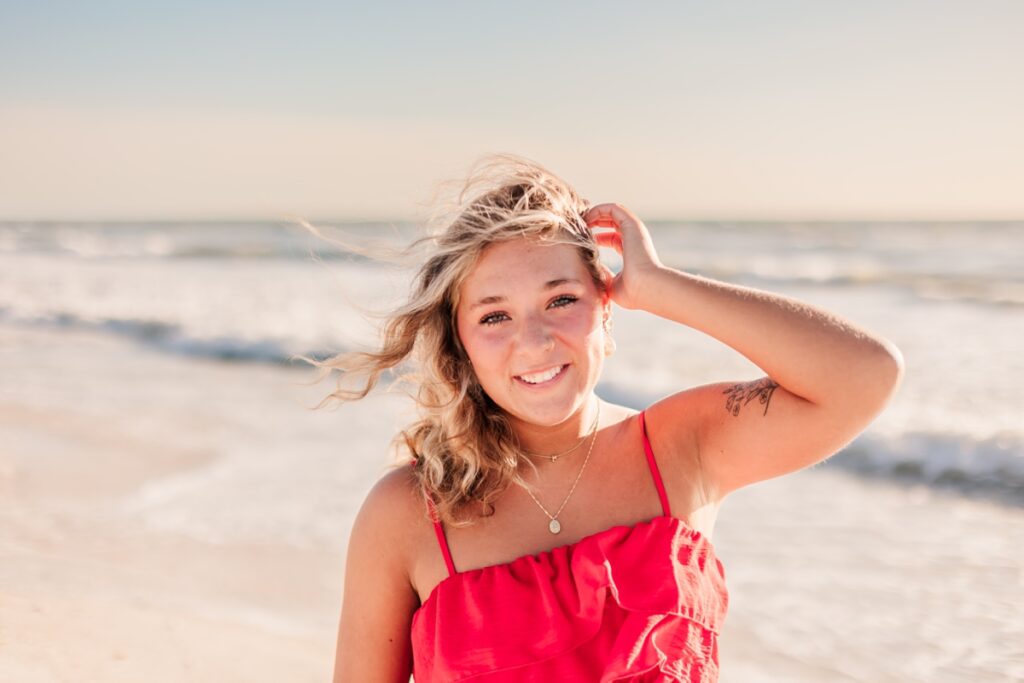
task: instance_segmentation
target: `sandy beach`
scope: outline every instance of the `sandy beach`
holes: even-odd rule
[[[142,352],[145,374],[138,365],[122,362],[133,346],[91,334],[63,335],[7,330],[2,335],[4,394],[0,407],[0,599],[0,679],[7,681],[329,681],[334,639],[333,628],[340,597],[345,529],[338,527],[336,545],[315,550],[255,538],[248,543],[204,541],[184,533],[154,529],[124,511],[120,504],[146,485],[174,479],[213,465],[220,456],[217,443],[231,426],[181,417],[193,400],[233,401],[247,393],[249,381],[269,391],[284,389],[297,375],[272,368],[225,366]],[[88,366],[66,362],[73,347],[75,358],[89,357]],[[136,409],[117,413],[105,409],[111,402]],[[279,407],[302,413],[282,395]],[[201,387],[224,389],[220,396],[198,391]],[[164,395],[154,385],[172,389]]]
[[[387,441],[403,417],[403,398],[382,396],[332,412],[306,410],[329,386],[302,387],[310,372],[252,363],[227,363],[166,354],[108,335],[5,326],[0,341],[0,529],[0,680],[29,683],[56,681],[330,681],[348,530],[360,499],[388,464]],[[1014,681],[1023,678],[1024,575],[1018,549],[1024,537],[1024,510],[916,486],[862,479],[828,465],[739,491],[726,501],[712,539],[726,567],[732,602],[721,644],[723,683],[866,681]],[[288,487],[272,483],[290,472]]]

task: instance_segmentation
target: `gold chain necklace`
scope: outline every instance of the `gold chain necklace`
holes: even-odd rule
[[[588,431],[576,444],[565,451],[553,455],[537,453],[523,449],[522,452],[530,456],[548,458],[553,464],[559,458],[568,454],[576,450],[588,439],[595,428],[600,415],[600,402],[599,404],[597,414],[593,423]]]
[[[544,507],[528,488],[526,490],[533,500],[550,519],[549,530],[552,534],[558,534],[561,529],[560,522],[556,519],[564,508],[575,489],[590,458],[596,440],[599,423],[601,404],[599,399],[597,411],[597,415],[590,434],[591,442],[584,462],[569,492],[556,513],[553,515],[547,511]]]

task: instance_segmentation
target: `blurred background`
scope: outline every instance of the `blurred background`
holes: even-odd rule
[[[539,3],[240,3],[0,3],[0,679],[7,681],[329,681],[349,529],[364,495],[394,460],[388,442],[413,413],[403,396],[382,392],[338,410],[310,410],[333,387],[294,355],[321,356],[373,344],[375,328],[364,309],[385,310],[405,296],[410,270],[358,256],[300,227],[300,218],[354,243],[403,245],[418,235],[442,181],[460,178],[486,152],[511,152],[537,160],[572,183],[589,201],[625,203],[647,222],[663,261],[681,270],[796,297],[841,315],[895,342],[906,358],[905,385],[884,413],[849,447],[820,466],[736,492],[722,507],[713,540],[726,568],[732,599],[722,642],[722,683],[1024,680],[1024,391],[1024,125],[1024,5],[1017,2],[763,2]],[[760,370],[717,340],[637,311],[615,310],[618,351],[607,364],[598,394],[637,408],[694,384],[756,378]]]

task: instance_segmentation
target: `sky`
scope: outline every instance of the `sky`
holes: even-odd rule
[[[487,152],[509,152],[535,159],[566,179],[592,202],[617,201],[650,220],[1024,220],[1024,3],[1018,0],[902,1],[677,0],[670,2],[393,2],[196,2],[0,2],[0,220],[115,220],[272,219],[299,216],[317,220],[414,220],[426,214],[439,182],[457,179]]]

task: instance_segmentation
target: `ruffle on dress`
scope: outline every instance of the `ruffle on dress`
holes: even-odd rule
[[[724,569],[708,539],[675,517],[661,516],[630,526],[616,526],[541,554],[524,556],[507,563],[454,574],[441,581],[412,617],[412,637],[415,683],[473,681],[579,681],[608,683],[614,681],[710,683],[718,679],[718,635],[729,604]]]

